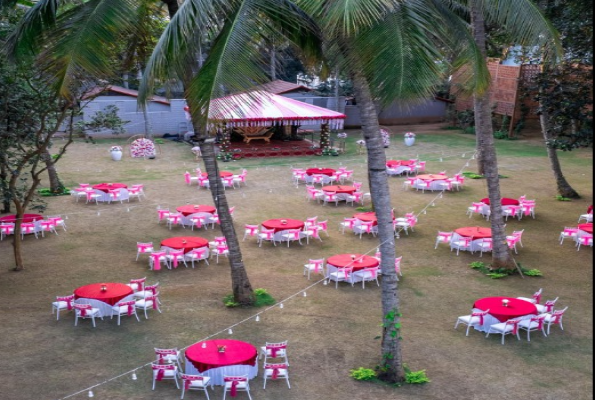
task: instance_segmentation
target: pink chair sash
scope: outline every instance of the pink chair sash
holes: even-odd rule
[[[168,210],[157,210],[158,212],[159,220],[161,220],[168,216],[170,213],[170,211]]]
[[[75,305],[75,308],[79,310],[82,317],[85,317],[87,314],[87,310],[91,310],[92,308],[92,306],[87,304],[82,304],[78,305],[79,304]]]
[[[151,244],[139,244],[137,245],[138,249],[142,252],[145,252],[147,248],[151,248],[154,246]]]
[[[188,390],[190,386],[193,381],[202,381],[205,379],[202,377],[198,377],[194,376],[191,378],[188,377],[184,375],[182,375],[182,379],[184,380],[184,384],[185,390]]]
[[[552,312],[555,304],[553,301],[548,301],[545,303],[546,311],[547,313]]]
[[[247,232],[250,236],[254,236],[258,231],[258,227],[255,225],[253,226],[246,226],[245,228]]]
[[[479,317],[479,325],[483,325],[484,323],[484,313],[482,312],[475,312],[470,315],[473,317]]]
[[[164,256],[165,256],[165,252],[155,252],[157,253],[153,253],[149,256],[152,258],[153,262],[153,270],[161,270],[161,265],[160,258]]]
[[[157,296],[153,295],[145,298],[145,302],[148,301],[152,301],[152,307],[153,309],[157,309]]]
[[[130,316],[133,314],[134,310],[135,301],[129,301],[125,302],[122,302],[118,304],[121,306],[127,306],[127,315]]]
[[[33,223],[23,223],[21,224],[21,228],[26,234],[34,232],[35,226]]]
[[[271,365],[267,365],[265,369],[272,370],[272,379],[274,379],[274,380],[278,378],[279,370],[280,369],[286,369],[288,365],[284,364],[275,364]]]
[[[552,323],[560,323],[561,317],[562,319],[563,312],[559,311],[561,312],[554,312],[553,315],[554,319],[553,319]]]
[[[541,330],[543,328],[543,324],[544,320],[545,317],[538,317],[536,318],[532,318],[532,322],[533,320],[539,323],[537,329]]]
[[[74,295],[69,295],[71,296],[65,296],[57,297],[57,301],[62,301],[66,302],[68,311],[69,310],[72,310],[73,307],[72,302],[73,298],[74,300]]]
[[[533,296],[534,300],[535,300],[536,304],[540,304],[541,298],[541,294],[540,292],[536,292]],[[547,307],[547,302],[546,305]]]
[[[315,273],[319,273],[321,265],[322,267],[322,260],[310,260],[311,262],[314,266],[314,271]]]
[[[286,349],[287,346],[285,345],[270,345],[266,347],[266,349],[271,351],[271,357],[273,358],[277,357],[277,351],[280,350]]]
[[[505,324],[511,324],[512,326],[512,334],[514,334],[516,335],[518,331],[518,326],[519,320],[511,320],[513,321],[509,321]]]
[[[158,370],[156,378],[157,381],[161,381],[163,378],[166,370],[175,370],[175,366],[173,365],[152,365],[153,370]]]
[[[237,387],[240,382],[244,382],[248,379],[244,378],[234,377],[225,377],[224,380],[226,382],[231,382],[231,386],[230,395],[234,398],[237,394]]]
[[[172,256],[172,259],[173,267],[176,268],[178,267],[178,262],[180,257],[183,257],[184,252],[182,250],[178,251],[170,251],[170,256]]]
[[[452,233],[448,232],[439,232],[438,234],[442,242],[448,242],[450,239],[452,235]]]

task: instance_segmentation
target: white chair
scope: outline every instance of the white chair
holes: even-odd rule
[[[293,241],[298,241],[299,244],[302,245],[301,240],[302,234],[301,236],[302,231],[298,229],[291,229],[280,235],[281,241],[280,239],[281,242],[286,241],[287,243],[287,247],[289,247],[290,242]]]
[[[484,252],[491,252],[493,249],[493,242],[491,238],[482,238],[484,239],[479,239],[474,245],[479,248],[480,252],[480,257],[482,257]]]
[[[24,235],[33,233],[34,234],[36,239],[38,239],[38,229],[35,223],[22,223],[20,228],[21,230],[21,235],[22,239],[24,239]]]
[[[281,342],[266,342],[260,349],[259,359],[264,357],[264,363],[267,363],[267,360],[272,358],[275,359],[279,358],[283,358],[285,364],[289,364],[287,356],[287,345],[288,341],[283,341]]]
[[[170,231],[174,225],[182,225],[182,227],[185,227],[183,223],[183,215],[180,213],[169,213],[166,218],[167,226],[169,227]]]
[[[355,235],[359,234],[359,238],[361,239],[363,233],[371,234],[375,237],[378,231],[378,228],[376,224],[375,226],[373,221],[365,221],[355,225],[352,228]]]
[[[192,176],[187,170],[184,174],[184,178],[187,185],[192,185],[192,182],[197,182],[198,184],[198,177],[196,176]]]
[[[341,230],[341,233],[344,234],[346,229],[353,230],[353,229],[356,224],[357,219],[353,218],[346,217],[339,225]]]
[[[86,203],[94,202],[97,204],[98,204],[98,200],[103,197],[103,195],[99,193],[97,193],[93,191],[87,191],[85,192],[86,198]]]
[[[154,295],[148,296],[138,300],[135,303],[135,307],[144,311],[145,318],[148,319],[147,310],[154,309],[161,313],[159,306],[158,295],[159,297],[159,291]]]
[[[95,308],[88,304],[78,304],[74,303],[75,315],[75,321],[74,326],[77,326],[79,318],[84,319],[91,319],[92,321],[93,327],[96,327],[95,321],[95,317],[99,317],[103,319],[100,314],[100,310],[97,308]]]
[[[156,357],[156,361],[161,364],[166,363],[176,363],[179,369],[182,369],[180,361],[181,355],[180,351],[176,348],[170,348],[166,349],[160,348],[154,348],[155,353]]]
[[[565,227],[563,231],[560,234],[559,238],[561,246],[563,243],[564,239],[568,238],[573,240],[575,242],[578,234],[578,228],[574,227]]]
[[[129,300],[131,301],[118,302],[116,305],[112,306],[112,313],[111,317],[113,318],[114,315],[117,315],[118,319],[117,324],[120,325],[121,315],[135,316],[138,322],[141,322],[136,312],[136,306],[135,308],[136,300]]]
[[[556,303],[559,298],[560,297],[557,297],[553,300],[547,300],[543,305],[537,304],[535,304],[535,305],[537,309],[538,313],[542,314],[543,313],[549,313],[551,314],[554,310],[555,303]]]
[[[584,220],[588,223],[592,223],[593,219],[593,215],[592,213],[588,213],[586,214],[582,214],[579,216],[578,223],[579,223],[583,220]]]
[[[137,242],[137,252],[136,261],[138,261],[140,255],[143,254],[149,254],[154,251],[153,243],[151,242]]]
[[[312,272],[316,273],[320,273],[324,276],[326,275],[324,269],[324,258],[320,259],[309,259],[309,263],[304,265],[304,270],[303,274],[305,277],[307,272],[307,277],[309,281],[310,279],[310,275]]]
[[[177,378],[177,373],[178,367],[173,364],[165,364],[151,363],[152,373],[152,390],[154,390],[157,381],[168,380],[174,380],[177,388],[179,389],[179,386]]]
[[[149,256],[149,268],[154,271],[159,270],[161,269],[161,265],[162,263],[165,267],[169,267],[168,266],[167,252],[164,250],[161,250],[157,251],[153,251]]]
[[[207,248],[203,247],[201,248],[194,249],[185,254],[185,260],[190,261],[191,261],[192,268],[194,268],[194,262],[197,261],[197,262],[201,260],[205,261],[206,264],[209,265],[208,259],[209,257],[209,252]]]
[[[144,278],[132,279],[131,279],[127,285],[128,286],[135,292],[143,291],[144,289],[144,285],[146,281],[146,277],[142,277]]]
[[[467,213],[466,213],[469,217],[470,218],[475,214],[482,214],[482,211],[486,204],[479,202],[473,202],[471,206],[467,208]]]
[[[246,392],[250,400],[252,400],[250,393],[249,380],[247,375],[239,376],[228,376],[224,375],[224,393],[223,400],[225,400],[227,392],[230,392],[231,397],[235,397],[238,391],[242,391]]]
[[[589,246],[593,247],[593,236],[591,235],[582,235],[584,236],[579,236],[577,242],[577,251],[579,251],[581,246]]]
[[[273,364],[269,363],[265,363],[263,369],[264,367],[264,380],[263,389],[267,389],[266,388],[267,379],[275,380],[279,378],[284,378],[289,388],[291,388],[288,375],[288,365],[283,363]]]
[[[56,225],[54,221],[47,219],[49,220],[36,221],[41,231],[42,235],[42,237],[45,237],[44,233],[47,231],[51,233],[52,232],[58,235],[58,234],[56,230]]]
[[[540,288],[539,290],[535,292],[532,296],[532,298],[522,297],[517,297],[517,299],[518,299],[530,302],[535,304],[539,304],[540,302],[541,297],[543,289],[544,288]]]
[[[207,376],[197,375],[179,374],[182,381],[182,393],[180,398],[183,399],[185,394],[185,390],[193,390],[202,391],[205,393],[207,400],[210,400],[208,390],[207,390],[210,384],[210,380],[211,378]]]
[[[133,198],[137,198],[139,202],[141,201],[141,197],[144,197],[144,195],[141,191],[142,189],[138,187],[131,187],[129,188],[128,189],[128,202],[130,202],[130,199]]]
[[[541,314],[543,315],[533,316],[529,318],[522,319],[518,324],[518,329],[523,329],[527,331],[527,341],[530,341],[530,332],[532,331],[541,330],[544,336],[546,336],[544,320],[545,320],[546,314]]]
[[[484,317],[489,313],[489,309],[484,311],[474,312],[468,315],[459,316],[455,324],[454,329],[457,329],[459,323],[467,325],[466,336],[468,336],[470,327],[479,327],[483,326],[484,322]]]
[[[159,208],[157,209],[158,215],[158,223],[165,219],[167,223],[167,217],[169,216],[170,212],[169,208]]]
[[[74,294],[66,296],[57,296],[56,301],[52,302],[52,315],[56,310],[56,319],[59,320],[60,315],[60,311],[69,310],[73,310]]]
[[[365,269],[358,271],[352,273],[352,281],[361,280],[362,284],[362,289],[365,289],[365,281],[376,281],[377,285],[380,286],[378,279],[379,271],[379,267],[377,266],[375,267],[365,268]]]
[[[438,231],[437,237],[436,238],[435,249],[437,249],[438,245],[441,243],[445,243],[449,244],[452,238],[453,234],[453,232],[448,232]]]
[[[352,275],[353,271],[353,267],[347,267],[343,268],[339,268],[335,271],[327,274],[327,278],[331,281],[335,281],[335,288],[338,289],[338,282],[349,282],[353,287],[353,280]],[[328,265],[327,268],[328,271]]]
[[[253,225],[247,224],[243,227],[245,227],[245,231],[244,234],[243,241],[245,241],[246,237],[250,236],[252,237],[257,236],[259,227],[257,226],[259,225]]]
[[[334,202],[337,207],[339,199],[336,192],[323,192],[323,198],[322,196],[323,204],[323,205],[327,205],[327,203],[332,202]]]
[[[218,265],[219,261],[219,256],[223,256],[228,257],[229,253],[229,249],[227,245],[225,244],[220,244],[222,245],[217,245],[211,252],[211,259],[214,255],[216,258],[216,262]]]
[[[15,224],[13,223],[0,223],[0,240],[1,240],[6,236],[14,234],[14,228]]]
[[[490,333],[498,333],[502,335],[501,345],[505,345],[504,344],[505,335],[510,334],[516,335],[518,340],[520,340],[518,329],[518,325],[521,320],[519,319],[511,319],[505,322],[495,324],[491,324],[486,335],[486,339]]]
[[[547,331],[547,335],[550,335],[550,329],[552,324],[557,324],[559,325],[561,330],[563,330],[562,320],[564,314],[568,308],[568,306],[561,310],[557,310],[550,314],[546,314],[544,320],[544,322],[548,324]]]
[[[466,251],[471,251],[471,253],[473,253],[472,248],[472,244],[473,240],[472,237],[462,237],[458,236],[460,237],[453,237],[453,241],[452,239],[450,243],[451,253],[453,249],[457,249],[457,256],[459,255],[459,251],[461,250]]]
[[[263,241],[268,241],[272,242],[274,246],[276,246],[275,231],[276,230],[272,229],[261,228],[261,229],[257,236],[259,245],[260,248],[261,247]]]
[[[180,250],[169,250],[167,255],[166,256],[167,261],[169,270],[170,269],[175,268],[177,268],[179,263],[183,263],[188,269],[188,266],[186,262],[185,254],[183,249]]]
[[[146,285],[142,291],[138,291],[133,293],[133,298],[138,299],[143,299],[150,296],[153,296],[158,293],[159,289],[159,282],[156,283],[152,285]]]

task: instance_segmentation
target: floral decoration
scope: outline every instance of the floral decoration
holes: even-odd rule
[[[360,146],[364,146],[366,144],[365,140],[361,139],[363,140],[360,140],[356,141],[356,145],[357,144]]]
[[[404,136],[406,138],[415,138],[416,136],[416,134],[412,132],[406,132]]]
[[[139,138],[131,143],[130,148],[130,153],[133,158],[148,157],[154,157],[156,152],[155,146],[152,140],[144,138]]]
[[[382,138],[384,148],[388,148],[390,145],[390,132],[384,129],[380,129],[380,133]]]
[[[122,147],[120,146],[112,146],[109,151],[112,152],[116,151],[120,151],[120,152],[122,151]]]
[[[347,137],[348,136],[347,133],[343,132],[342,133],[338,133],[337,136],[337,137],[342,139]]]

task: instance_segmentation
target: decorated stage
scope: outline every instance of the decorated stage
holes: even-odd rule
[[[230,142],[230,151],[235,159],[244,158],[284,157],[291,156],[307,156],[314,155],[320,152],[319,147],[313,148],[311,140],[303,139],[305,140],[293,141],[271,140],[269,144],[262,140],[255,140],[250,143],[238,142]]]

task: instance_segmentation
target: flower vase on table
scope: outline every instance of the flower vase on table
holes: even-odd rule
[[[123,155],[122,148],[123,147],[117,146],[113,146],[110,148],[110,152],[112,160],[116,161],[120,161],[122,158],[122,153]]]
[[[411,146],[414,144],[416,135],[412,132],[406,132],[404,136],[404,141],[406,146]]]

